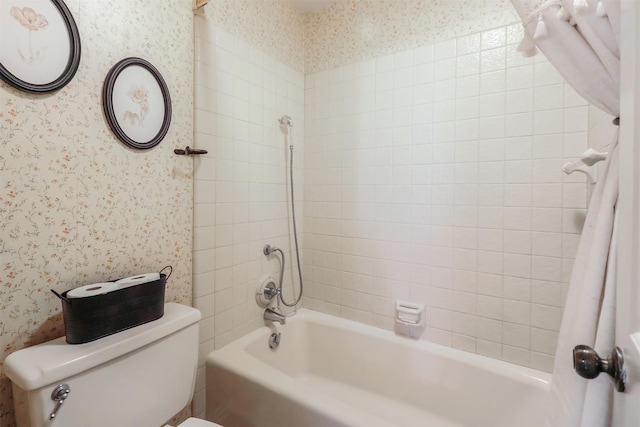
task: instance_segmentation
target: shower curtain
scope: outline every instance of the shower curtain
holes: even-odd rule
[[[591,199],[573,269],[557,346],[547,418],[548,426],[606,426],[611,425],[613,389],[605,374],[590,382],[578,376],[572,368],[572,350],[575,345],[582,344],[590,345],[602,355],[608,355],[614,345],[615,325],[616,255],[616,205],[618,193],[618,157],[617,132],[608,148],[609,155]],[[533,55],[539,49],[574,89],[590,102],[614,116],[619,118],[619,64],[620,0],[511,0],[524,25],[526,35],[518,48],[524,55]]]

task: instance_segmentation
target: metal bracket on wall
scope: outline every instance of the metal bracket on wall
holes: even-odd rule
[[[203,149],[195,149],[188,146],[186,146],[185,149],[174,149],[174,153],[177,155],[203,155],[208,153],[208,151]]]

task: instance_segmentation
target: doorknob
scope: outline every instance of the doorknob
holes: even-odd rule
[[[616,346],[607,359],[602,359],[591,347],[584,345],[577,345],[573,351],[573,362],[574,370],[582,377],[588,379],[594,379],[602,372],[608,373],[614,384],[616,391],[624,393],[626,381],[626,368],[624,362],[624,357],[621,349]]]

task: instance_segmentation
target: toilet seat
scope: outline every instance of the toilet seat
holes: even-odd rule
[[[178,425],[177,427],[223,427],[218,424],[212,422],[192,417],[186,420]]]

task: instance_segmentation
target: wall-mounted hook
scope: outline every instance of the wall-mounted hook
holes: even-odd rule
[[[203,155],[208,153],[208,151],[203,149],[194,149],[186,145],[185,149],[174,149],[174,153],[177,155]]]
[[[586,174],[589,178],[589,183],[595,183],[597,180],[597,175],[596,168],[593,167],[596,163],[606,159],[608,152],[599,152],[593,149],[589,148],[582,154],[578,160],[566,163],[562,168],[566,174],[570,174],[576,171]]]

